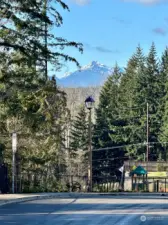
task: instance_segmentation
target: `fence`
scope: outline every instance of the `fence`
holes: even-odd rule
[[[45,173],[30,173],[26,172],[28,173],[23,173],[19,176],[16,177],[15,192],[20,193],[44,192],[88,192],[88,180],[87,176],[77,176],[65,174],[59,174],[47,176]],[[124,181],[124,191],[138,191],[161,192],[168,193],[168,178],[152,178],[152,177],[145,179],[142,177],[130,178],[132,177],[127,177]],[[93,192],[112,192],[119,191],[121,187],[120,184],[120,180],[118,180],[114,177],[97,177],[93,176]],[[3,194],[9,192],[9,186],[11,190],[11,184],[7,176],[7,170],[1,166],[0,169],[0,189]]]
[[[132,184],[131,190],[134,191],[141,191],[158,192],[163,192],[167,193],[168,191],[168,178],[147,178],[147,180],[145,180],[141,177],[134,179],[133,177]]]
[[[17,177],[16,187],[16,191],[22,193],[22,192],[26,193],[37,192],[62,192],[81,191],[86,192],[87,190],[87,177],[83,176],[76,176],[64,174],[57,174],[55,175],[51,174],[46,176],[46,174],[44,173],[22,173],[21,175]]]
[[[49,174],[51,175],[47,177],[45,173],[22,173],[21,175],[17,177],[15,185],[15,191],[18,192],[22,193],[41,192],[87,192],[89,186],[88,181],[88,177],[86,176],[77,176],[65,174]],[[118,191],[119,187],[119,181],[116,180],[115,177],[95,177],[94,175],[93,180],[93,191],[96,192],[105,192]]]

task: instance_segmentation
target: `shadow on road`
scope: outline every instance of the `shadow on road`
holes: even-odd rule
[[[76,221],[73,225],[87,224],[87,222],[97,220],[103,221],[103,217],[105,222],[101,225],[106,224],[105,221],[106,220],[114,219],[112,220],[116,222],[110,224],[117,224],[120,219],[129,214],[139,214],[137,218],[140,220],[140,217],[143,216],[143,212],[141,213],[146,207],[152,209],[153,212],[162,212],[162,217],[168,218],[168,201],[165,201],[163,204],[145,203],[143,201],[137,203],[133,200],[129,203],[122,201],[123,200],[127,201],[126,197],[125,199],[116,197],[117,202],[120,198],[121,202],[115,203],[115,199],[113,199],[114,203],[109,203],[107,198],[107,204],[106,202],[106,198],[103,198],[103,203],[101,203],[102,199],[100,197],[96,203],[97,200],[93,198],[87,199],[83,198],[83,200],[81,199],[69,200],[69,203],[60,203],[55,200],[40,200],[27,202],[19,204],[13,204],[2,206],[0,208],[0,224],[3,225],[10,224],[12,223],[16,225],[32,225],[36,224],[43,225],[51,225],[46,221],[52,221],[52,225],[53,224],[58,224],[60,225],[65,224],[69,224],[70,221]],[[82,203],[79,201],[87,201],[87,203]],[[91,202],[93,199],[94,203]]]

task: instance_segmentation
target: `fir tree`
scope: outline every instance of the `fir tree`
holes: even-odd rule
[[[118,121],[118,117],[119,93],[119,86],[122,73],[121,73],[119,68],[116,64],[113,75],[109,76],[102,89],[100,95],[100,100],[99,105],[96,111],[96,123],[94,129],[94,138],[93,136],[94,144],[94,148],[98,149],[108,147],[113,147],[119,144],[116,129],[116,125],[119,125],[120,121]],[[123,153],[122,149],[117,148],[115,149],[111,148],[110,150],[100,150],[93,152],[93,168],[95,179],[99,176],[105,175],[106,176],[115,175],[116,170],[122,163],[123,157],[122,159]]]
[[[167,128],[168,120],[168,48],[166,48],[162,56],[161,61],[161,69],[160,73],[161,77],[160,88],[162,91],[162,96],[160,106],[158,113],[161,129],[160,130],[159,139],[162,143],[162,148],[161,155],[160,157],[165,160],[167,160],[168,155],[167,152],[167,143],[166,143],[168,139],[168,126]],[[165,141],[165,145],[164,143]]]
[[[149,105],[149,128],[150,126],[149,133],[149,142],[157,142],[158,140],[158,134],[159,130],[158,127],[157,112],[159,108],[160,98],[161,100],[159,85],[159,65],[156,53],[156,51],[154,43],[153,43],[151,47],[148,55],[146,59],[146,64],[145,69],[141,70],[141,73],[138,74],[137,86],[136,91],[136,105],[140,107],[139,112],[141,116],[140,121],[139,131],[140,135],[141,143],[144,143],[146,140],[147,118],[147,114],[146,116],[147,110],[147,102]],[[154,146],[153,148],[150,148],[149,159],[154,160],[156,159],[157,155],[157,150]],[[139,152],[139,154],[142,154],[146,152],[146,148],[140,147]]]
[[[71,120],[70,140],[70,145],[68,150],[69,152],[69,157],[68,161],[70,174],[72,174],[78,176],[80,175],[81,176],[87,175],[88,169],[88,146],[89,142],[88,129],[88,116],[86,111],[85,106],[82,105],[79,109],[78,113],[74,120],[72,122]]]
[[[138,76],[142,74],[145,68],[145,58],[143,52],[143,51],[139,45],[135,53],[128,62],[128,64],[125,70],[125,72],[121,80],[120,90],[121,94],[120,100],[121,116],[125,122],[124,123],[122,129],[120,130],[120,134],[123,144],[127,145],[128,144],[133,144],[131,145],[133,146],[125,148],[127,149],[127,155],[131,157],[136,158],[138,155],[138,148],[136,144],[140,143],[141,141],[141,133],[139,128],[140,124],[139,120],[141,115],[139,111],[139,104],[137,104],[136,99],[137,89],[138,83]]]
[[[22,1],[18,0],[14,1],[2,0],[0,6],[0,13],[1,19],[0,28],[0,46],[1,50],[0,57],[0,109],[1,135],[5,136],[0,142],[4,146],[3,151],[3,159],[11,166],[11,154],[8,146],[11,141],[11,134],[15,129],[18,134],[18,142],[19,144],[17,154],[18,164],[23,173],[34,175],[35,179],[41,174],[42,179],[38,181],[40,186],[44,182],[47,190],[51,190],[56,187],[51,179],[57,180],[53,174],[61,171],[60,167],[65,165],[63,138],[66,123],[68,122],[69,116],[66,104],[66,94],[57,87],[55,79],[49,80],[44,71],[46,60],[53,65],[57,71],[67,59],[79,65],[76,59],[65,54],[62,51],[65,47],[72,46],[82,51],[82,46],[80,43],[70,42],[65,39],[56,37],[50,32],[52,28],[62,25],[62,17],[56,8],[56,2],[64,9],[68,10],[68,6],[60,0],[52,1],[48,1],[46,11],[44,14],[44,0],[37,1],[28,0]],[[44,28],[43,24],[47,25],[47,47],[44,41]],[[7,13],[3,13],[7,6]],[[26,178],[23,178],[23,184],[24,182]],[[59,167],[59,170],[55,170]]]
[[[57,10],[56,6],[60,5],[62,9],[69,10],[68,6],[61,0],[49,1],[40,0],[36,1],[28,0],[23,1],[19,0],[7,1],[9,0],[1,0],[0,10],[1,22],[0,36],[1,40],[0,42],[0,46],[4,53],[9,58],[8,62],[9,66],[13,63],[18,63],[24,61],[28,64],[27,65],[31,66],[36,64],[36,68],[41,71],[41,75],[42,74],[46,65],[46,58],[49,63],[53,64],[55,69],[58,70],[65,60],[68,60],[74,62],[79,65],[76,59],[66,54],[64,54],[62,50],[66,47],[77,47],[82,53],[82,45],[73,41],[68,42],[65,38],[57,37],[50,32],[51,28],[58,27],[62,25],[63,19],[61,15]],[[20,53],[21,57],[16,60],[11,59],[9,52],[14,52]],[[46,71],[43,76],[46,80]],[[47,26],[47,32],[45,31]],[[44,35],[45,37],[45,42],[44,39]]]
[[[168,158],[167,148],[167,143],[166,142],[168,142],[167,139],[168,141],[168,94],[166,94],[165,99],[165,105],[164,109],[163,122],[161,129],[160,135],[159,136],[159,140],[161,140],[162,144],[163,147],[165,147],[166,145],[166,148],[163,148],[162,154],[161,158],[165,160],[167,160]],[[167,84],[166,87],[168,88]],[[164,143],[165,142],[165,145]]]
[[[71,123],[71,127],[70,142],[70,152],[72,156],[75,156],[76,152],[80,150],[85,152],[86,153],[87,153],[88,147],[88,120],[86,110],[84,106],[81,106],[78,113],[76,117]]]

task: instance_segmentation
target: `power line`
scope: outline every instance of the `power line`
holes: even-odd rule
[[[138,159],[137,158],[136,156],[131,156],[127,155],[129,156],[117,157],[109,158],[105,157],[107,158],[96,159],[92,160],[93,162],[96,161],[103,161],[107,160],[112,161],[118,159],[128,159],[130,161],[134,159]],[[154,156],[158,154],[150,154],[150,156]]]
[[[143,143],[131,144],[118,146],[110,147],[95,149],[91,150],[95,152],[99,151],[103,151],[115,149],[119,148],[123,148],[128,147],[141,145],[144,146],[148,145],[147,144],[146,142]],[[148,142],[149,146],[153,144],[167,144],[168,142]]]
[[[93,151],[101,151],[114,149],[127,147],[130,146],[140,145],[144,145],[144,143],[137,143],[139,144],[133,144],[125,145],[110,147],[102,148],[96,149],[91,150]]]

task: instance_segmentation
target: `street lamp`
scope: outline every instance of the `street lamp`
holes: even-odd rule
[[[87,99],[86,97],[85,104],[86,107],[89,111],[89,159],[88,174],[89,190],[91,193],[92,191],[92,140],[91,125],[91,110],[94,106],[94,102],[95,102],[94,100],[90,95]]]
[[[17,136],[16,132],[13,132],[12,135],[12,157],[13,155],[12,160],[12,192],[14,195],[15,191],[15,156],[17,149]]]

